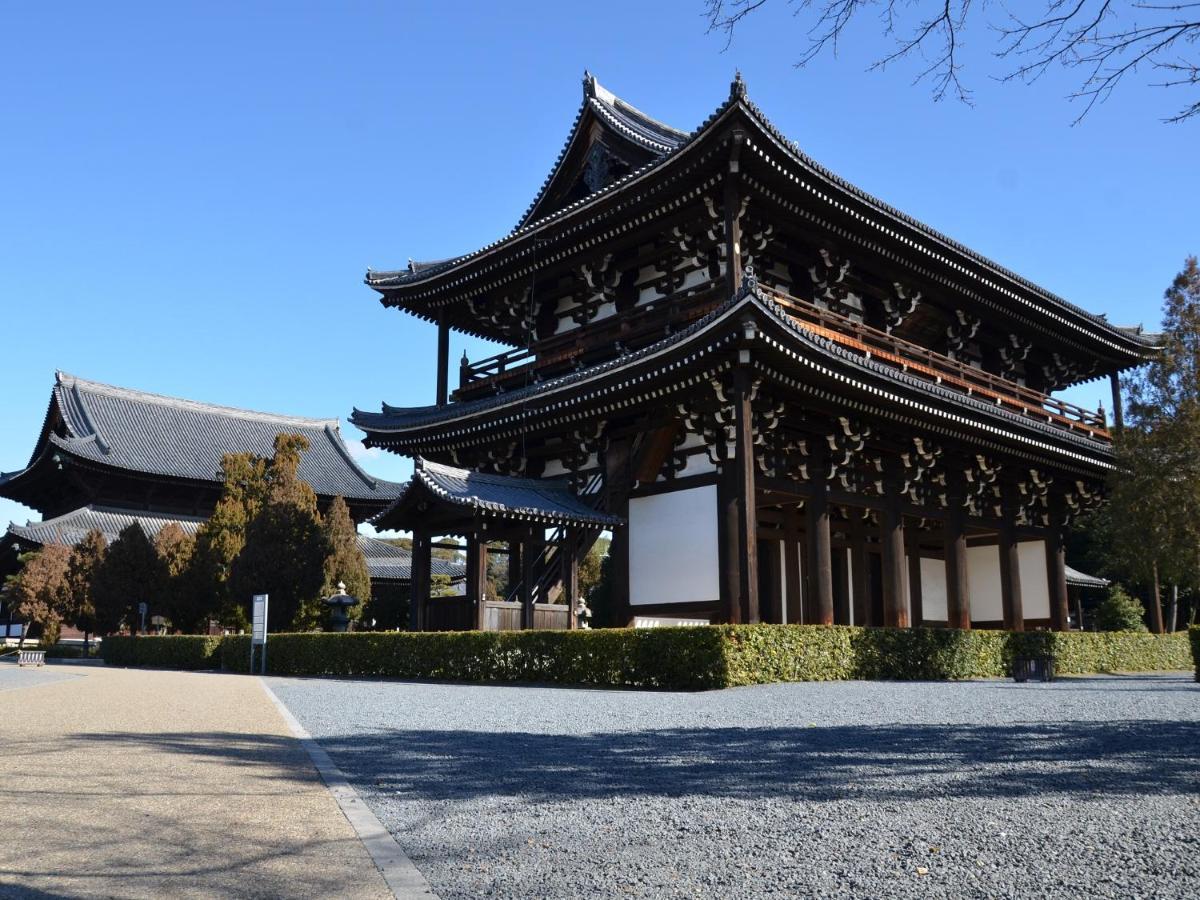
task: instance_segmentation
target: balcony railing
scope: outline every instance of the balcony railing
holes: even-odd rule
[[[1101,414],[1044,394],[909,342],[783,293],[759,286],[788,312],[797,325],[874,360],[893,366],[911,375],[961,391],[1023,415],[1104,439],[1110,439],[1105,417]]]
[[[776,290],[759,286],[790,315],[795,324],[875,361],[890,365],[915,377],[937,383],[1028,417],[1104,440],[1111,439],[1103,414],[1060,400],[966,364]],[[608,355],[619,345],[631,349],[660,339],[670,328],[681,327],[719,305],[711,296],[699,296],[669,305],[657,316],[648,308],[639,308],[541,342],[531,348],[516,348],[476,362],[462,361],[458,397],[463,399],[531,382]]]

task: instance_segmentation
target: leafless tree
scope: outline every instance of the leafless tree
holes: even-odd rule
[[[827,51],[836,55],[853,21],[869,13],[878,15],[884,34],[895,42],[894,50],[871,63],[870,70],[881,70],[903,59],[920,59],[914,82],[930,82],[935,101],[950,96],[970,104],[972,95],[961,79],[961,40],[968,25],[982,19],[997,44],[993,54],[1005,63],[998,80],[1033,82],[1055,66],[1079,72],[1079,82],[1068,98],[1083,104],[1077,123],[1134,73],[1156,73],[1145,81],[1149,86],[1200,88],[1200,0],[1160,3],[1143,0],[1041,0],[1036,17],[1027,17],[1004,4],[979,0],[786,0],[794,15],[805,22],[808,40],[795,65],[802,67]],[[705,12],[710,32],[724,33],[728,47],[739,24],[769,0],[706,0]],[[1200,114],[1200,100],[1191,100],[1165,121],[1176,123]]]

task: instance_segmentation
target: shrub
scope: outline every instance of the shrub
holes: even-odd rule
[[[218,654],[222,641],[221,636],[203,636],[178,635],[174,636],[106,636],[102,643],[102,654],[106,665],[194,670],[213,669],[218,667],[219,659]]]
[[[1181,670],[1189,667],[1188,636],[1180,634],[963,631],[948,629],[872,629],[843,626],[729,625],[673,628],[560,631],[411,633],[405,632],[307,633],[271,635],[268,645],[268,671],[274,675],[407,678],[481,682],[540,682],[695,690],[786,681],[866,679],[940,680],[1006,676],[1016,656],[1055,655],[1059,673]],[[220,668],[243,673],[249,670],[249,636],[107,638],[103,644],[109,664],[188,668]],[[1191,639],[1200,647],[1196,630]]]
[[[1139,601],[1131,597],[1117,584],[1109,588],[1105,598],[1097,608],[1095,621],[1098,628],[1106,632],[1147,632],[1148,630],[1144,623],[1145,609]]]
[[[43,650],[47,659],[80,659],[85,658],[84,648],[80,645],[58,643],[38,648]],[[86,657],[95,657],[97,648],[93,642]]]

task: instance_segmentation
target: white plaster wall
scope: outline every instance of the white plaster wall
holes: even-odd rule
[[[629,500],[629,560],[631,605],[696,602],[719,602],[719,586],[716,485],[698,487]]]
[[[1000,579],[999,550],[995,545],[978,547],[967,547],[968,585],[972,621],[1003,621],[1003,609]]]
[[[920,562],[923,611],[924,618],[933,621],[948,621],[948,603],[944,561],[940,559],[932,559],[922,558]]]
[[[1045,548],[1044,542],[1039,540],[1018,543],[1018,556],[1021,585],[1023,616],[1028,619],[1050,618],[1050,603]]]

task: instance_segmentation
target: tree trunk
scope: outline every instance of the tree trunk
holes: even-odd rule
[[[1172,585],[1172,595],[1169,607],[1168,628],[1171,633],[1175,632],[1177,627],[1178,597],[1178,584]]]
[[[1150,630],[1156,634],[1163,634],[1163,624],[1160,583],[1159,578],[1159,573],[1157,561],[1152,564],[1153,580],[1153,589],[1152,604],[1150,612]]]

